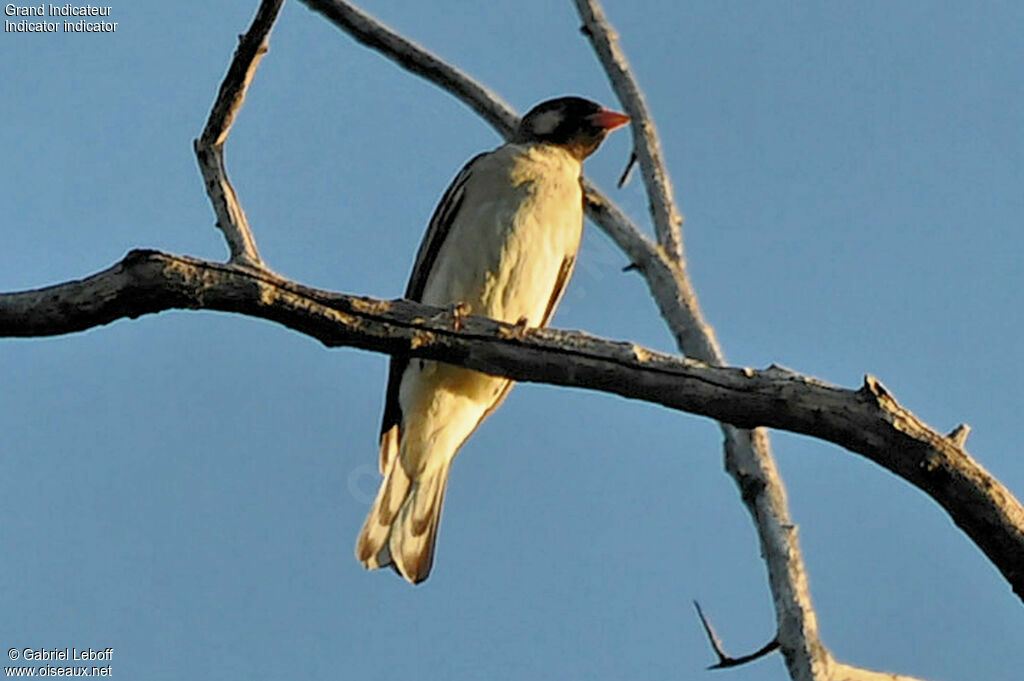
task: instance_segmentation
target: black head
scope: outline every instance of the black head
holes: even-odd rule
[[[577,97],[564,97],[546,101],[537,105],[523,117],[512,141],[520,143],[531,142],[543,142],[564,147],[581,161],[594,152],[609,132],[627,123],[630,119],[623,114],[605,109],[592,101]]]

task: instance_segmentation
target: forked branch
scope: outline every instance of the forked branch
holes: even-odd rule
[[[218,227],[223,233],[228,245],[230,254],[229,262],[261,268],[264,266],[257,249],[255,240],[240,202],[226,172],[223,149],[235,118],[243,103],[249,86],[261,59],[268,50],[269,35],[285,0],[263,0],[248,31],[242,35],[227,73],[222,83],[203,132],[194,142],[194,148],[207,193],[213,205]]]

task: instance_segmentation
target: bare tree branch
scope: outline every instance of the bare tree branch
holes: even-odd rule
[[[235,118],[243,103],[246,93],[261,59],[268,50],[269,34],[285,0],[263,0],[248,31],[241,36],[231,64],[221,86],[202,134],[194,142],[194,149],[207,192],[217,217],[217,226],[223,232],[230,251],[229,262],[264,268],[245,214],[227,174],[224,161],[223,148]]]
[[[724,357],[713,330],[704,318],[686,274],[684,262],[669,258],[646,234],[639,230],[624,212],[588,179],[584,178],[583,185],[587,201],[587,215],[614,241],[630,260],[632,267],[641,273],[661,314],[681,351],[688,356],[713,364],[724,364]]]
[[[951,439],[938,433],[901,406],[877,380],[869,376],[859,390],[844,389],[777,366],[762,370],[717,367],[656,352],[631,343],[606,341],[583,333],[544,329],[528,329],[471,316],[456,330],[450,311],[402,300],[384,301],[308,288],[267,271],[142,250],[130,252],[121,262],[88,278],[30,291],[0,294],[0,337],[29,337],[68,333],[168,309],[205,309],[239,313],[271,320],[320,340],[326,346],[351,346],[379,352],[413,354],[519,380],[592,389],[650,402],[744,427],[765,425],[818,437],[864,455],[932,495],[1000,569],[1019,595],[1024,593],[1024,509],[1012,494]],[[757,495],[759,490],[744,488],[744,496]]]
[[[708,667],[709,670],[722,669],[743,665],[761,658],[778,649],[779,645],[777,638],[774,638],[755,652],[737,657],[733,657],[726,653],[720,638],[705,615],[698,601],[694,600],[693,602],[699,618],[711,645],[719,661],[715,664]]]
[[[744,665],[757,660],[779,649],[778,637],[774,638],[756,651],[739,657],[733,657],[726,653],[720,638],[705,615],[698,601],[693,601],[696,611],[710,643],[719,661],[715,664],[708,666],[709,670],[727,669]],[[915,677],[864,669],[836,662],[830,658],[825,659],[820,671],[824,677],[833,681],[922,681]]]
[[[637,161],[637,155],[635,151],[631,152],[631,153],[626,166],[622,172],[616,186],[621,189],[627,185],[631,177],[632,171]]]
[[[776,608],[778,631],[775,641],[779,643],[793,679],[829,679],[834,668],[832,656],[819,638],[817,623],[798,539],[790,516],[784,487],[771,451],[768,435],[763,430],[743,431],[724,423],[726,469],[739,486],[743,500],[756,525]],[[651,214],[660,245],[661,266],[669,271],[678,296],[676,300],[664,302],[657,296],[663,315],[676,332],[680,348],[687,355],[715,364],[724,364],[724,358],[711,328],[704,319],[694,290],[687,275],[681,235],[682,217],[678,211],[655,127],[636,79],[598,0],[574,0],[584,24],[583,28],[624,108],[633,118],[634,153],[640,161]]]
[[[589,39],[621,103],[630,117],[635,153],[639,161],[650,202],[650,210],[659,244],[672,259],[683,259],[683,248],[681,230],[683,219],[676,206],[670,177],[665,164],[654,122],[640,88],[624,53],[619,47],[617,34],[613,30],[597,0],[574,0],[583,24],[583,32]]]
[[[473,110],[493,127],[504,138],[509,138],[518,126],[519,117],[513,109],[496,94],[462,71],[385,25],[377,19],[350,3],[336,0],[301,0],[308,6],[322,15],[361,43],[379,52],[404,68],[449,92]]]
[[[775,603],[780,646],[793,679],[828,679],[833,658],[820,639],[802,555],[783,484],[772,454],[768,435],[764,430],[746,431],[724,423],[726,469],[736,482],[757,529]],[[681,238],[682,219],[675,206],[673,194],[654,125],[624,54],[618,46],[617,38],[596,0],[575,0],[586,31],[611,82],[628,113],[638,118],[634,124],[635,152],[641,160],[651,213],[662,248],[642,268],[658,304],[684,354],[717,365],[726,363],[712,328],[705,320],[694,289],[687,274]]]

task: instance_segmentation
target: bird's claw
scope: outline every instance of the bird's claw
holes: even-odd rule
[[[470,306],[463,302],[459,302],[452,305],[450,309],[450,313],[452,317],[452,327],[454,331],[460,331],[463,326],[465,318],[470,312]]]
[[[516,323],[510,327],[503,328],[500,335],[504,338],[513,338],[517,340],[522,341],[526,339],[528,328],[528,320],[526,316],[523,316],[518,319]]]

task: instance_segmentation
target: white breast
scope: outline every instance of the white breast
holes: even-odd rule
[[[582,195],[579,183],[580,163],[563,149],[547,145],[509,145],[501,147],[475,163],[460,207],[426,283],[422,300],[427,304],[444,305],[461,302],[469,306],[471,312],[514,323],[525,316],[530,326],[539,324],[548,305],[564,260],[577,252],[582,229]]]

